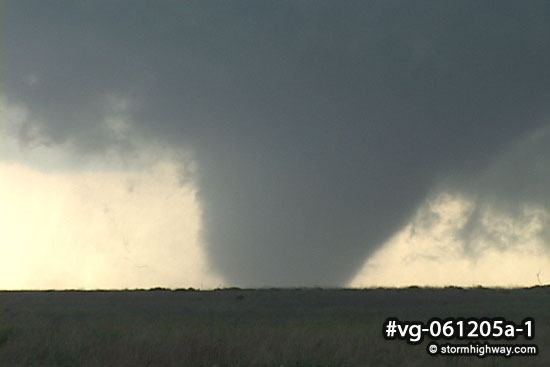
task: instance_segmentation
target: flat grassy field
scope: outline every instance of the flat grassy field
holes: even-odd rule
[[[101,367],[180,366],[407,366],[550,366],[550,287],[536,287],[528,289],[466,289],[456,288],[434,289],[419,288],[351,290],[341,289],[268,289],[252,290],[230,289],[210,291],[181,290],[117,291],[98,291],[0,292],[0,367],[95,366]],[[430,318],[500,316],[517,323],[529,316],[535,319],[535,338],[529,342],[521,337],[513,341],[491,341],[496,344],[514,343],[538,345],[539,355],[532,357],[431,357],[426,350],[430,338],[417,345],[410,345],[401,340],[384,340],[382,331],[384,320],[391,316],[404,320],[418,320],[427,322]],[[454,339],[440,342],[468,343]]]

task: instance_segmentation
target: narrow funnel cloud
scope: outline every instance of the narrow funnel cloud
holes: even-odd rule
[[[547,126],[550,107],[550,8],[543,1],[521,5],[512,1],[487,2],[469,1],[378,1],[356,2],[320,1],[210,1],[162,2],[130,1],[55,2],[6,0],[4,6],[2,61],[2,92],[8,102],[24,105],[29,115],[8,129],[27,145],[46,144],[65,146],[81,158],[110,150],[130,156],[146,146],[158,145],[181,155],[184,166],[192,160],[196,169],[181,176],[196,183],[202,210],[202,230],[209,261],[230,285],[248,286],[343,285],[352,279],[365,260],[413,217],[419,207],[435,192],[451,190],[501,204],[494,207],[513,207],[535,197],[549,198],[550,186],[536,185],[537,194],[513,196],[498,177],[513,177],[525,159],[538,167],[550,164],[547,145],[539,144],[525,156],[509,153],[518,144]],[[541,175],[526,175],[525,182],[515,181],[518,186],[533,187]],[[517,158],[517,164],[498,164],[509,154]],[[475,246],[471,231],[464,229],[463,238]],[[548,211],[550,202],[544,200],[538,204]],[[65,169],[79,169],[74,163]]]

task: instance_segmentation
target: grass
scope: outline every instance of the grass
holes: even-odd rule
[[[149,291],[120,291],[0,292],[0,366],[12,367],[83,366],[121,367],[158,366],[295,366],[517,366],[550,366],[550,287],[536,287],[529,289],[426,289],[422,288],[357,290],[287,289],[192,291],[172,291],[160,289]],[[540,354],[534,357],[431,357],[426,353],[427,339],[421,345],[411,345],[399,340],[385,340],[382,335],[382,323],[391,316],[406,320],[420,320],[425,322],[432,317],[502,316],[517,323],[529,315],[536,320],[536,336],[533,341],[517,340],[511,343],[536,343]]]

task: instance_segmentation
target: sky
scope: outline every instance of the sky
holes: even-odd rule
[[[359,2],[317,1],[70,1],[3,0],[0,17],[0,289],[196,287],[406,286],[410,285],[523,286],[550,283],[550,44],[550,7],[544,0],[520,4],[514,1],[369,1]]]

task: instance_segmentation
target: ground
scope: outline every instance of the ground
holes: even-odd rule
[[[103,367],[178,366],[424,366],[550,366],[550,287],[523,289],[446,288],[434,289],[412,287],[405,289],[261,289],[257,290],[229,289],[210,291],[185,290],[101,291],[0,292],[0,365],[8,367],[29,366],[99,366]],[[510,341],[489,341],[494,344],[537,344],[539,355],[531,357],[431,357],[426,350],[431,338],[426,338],[421,344],[411,345],[401,340],[386,340],[383,336],[383,323],[389,317],[427,322],[432,317],[501,317],[517,323],[530,316],[535,319],[535,339],[526,341],[523,337]],[[460,340],[440,340],[436,342],[468,343]]]

